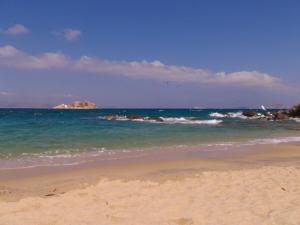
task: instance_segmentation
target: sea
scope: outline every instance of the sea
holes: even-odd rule
[[[102,109],[80,110],[32,109],[0,109],[0,170],[42,166],[65,166],[85,163],[90,160],[111,160],[134,157],[152,152],[167,151],[172,154],[172,151],[188,151],[192,149],[196,151],[225,151],[236,146],[245,146],[294,142],[300,142],[300,120],[270,121],[247,118],[242,115],[243,109]],[[138,115],[144,118],[130,120],[125,117],[132,115]],[[107,120],[107,115],[118,115],[117,120]],[[263,113],[258,108],[256,112]],[[160,118],[155,120],[150,118]]]

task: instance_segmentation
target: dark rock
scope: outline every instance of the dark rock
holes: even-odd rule
[[[248,117],[252,117],[257,116],[257,112],[253,111],[246,111],[242,113],[244,117],[245,116]]]
[[[293,108],[288,111],[289,116],[292,117],[296,117],[300,118],[300,104],[296,104],[298,105],[293,106]]]
[[[289,116],[287,112],[283,111],[279,111],[275,113],[274,114],[274,120],[284,120],[289,119]]]
[[[125,117],[130,120],[144,119],[144,117],[139,115],[129,115]]]

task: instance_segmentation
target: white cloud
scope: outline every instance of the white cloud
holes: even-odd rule
[[[75,41],[79,39],[82,36],[82,32],[81,31],[77,29],[73,29],[68,28],[66,29],[65,29],[61,32],[53,32],[53,34],[63,38],[68,41]]]
[[[50,53],[44,53],[40,55],[36,56],[33,56],[19,50],[12,46],[8,45],[4,46],[5,47],[0,48],[0,66],[4,66],[9,68],[26,69],[41,69],[62,68],[66,68],[66,64],[68,64],[69,60],[61,53],[60,52]]]
[[[136,79],[153,79],[165,81],[184,82],[189,82],[201,84],[231,85],[257,86],[272,87],[281,85],[281,80],[268,74],[256,71],[243,71],[231,73],[220,72],[218,73],[214,73],[208,70],[202,69],[197,69],[189,67],[172,65],[166,65],[158,61],[148,62],[150,61],[112,61],[94,58],[86,56],[83,56],[79,59],[72,62],[73,70],[78,71],[102,74],[122,75]]]
[[[0,96],[7,96],[11,94],[11,93],[4,91],[0,91]]]
[[[16,24],[10,27],[3,31],[5,32],[2,32],[8,35],[16,35],[29,33],[29,29],[24,26],[25,25],[20,24]]]
[[[52,69],[58,69],[66,71],[90,73],[93,73],[101,75],[112,75],[125,76],[134,79],[152,79],[164,81],[187,82],[198,84],[227,85],[238,85],[243,86],[266,87],[271,88],[278,87],[282,88],[286,87],[279,78],[268,74],[257,71],[242,71],[230,73],[221,72],[215,73],[209,70],[173,65],[166,65],[158,61],[148,62],[150,61],[114,61],[96,58],[95,57],[83,56],[78,59],[72,59],[59,52],[51,52],[38,55],[31,55],[21,51],[10,45],[0,47],[0,68],[5,67],[19,69],[41,70]]]

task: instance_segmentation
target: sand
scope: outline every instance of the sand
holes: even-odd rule
[[[153,171],[143,168],[143,173],[133,176],[102,176],[91,183],[76,179],[81,185],[69,190],[64,190],[57,180],[48,180],[50,185],[45,187],[47,175],[42,180],[32,179],[29,183],[37,184],[32,186],[33,190],[41,190],[41,184],[49,192],[25,197],[12,201],[1,199],[0,204],[0,225],[66,225],[133,224],[139,225],[170,224],[185,225],[189,224],[222,225],[276,225],[300,225],[300,166],[299,161],[293,161],[299,154],[294,152],[291,158],[272,152],[273,158],[268,155],[262,153],[250,156],[251,160],[239,159],[235,166],[230,167],[238,158],[233,159],[226,165],[211,162],[210,167],[203,170],[204,161],[174,162],[165,167]],[[158,169],[159,165],[152,164],[154,168]],[[298,145],[293,150],[300,150]],[[214,170],[214,164],[218,169]]]

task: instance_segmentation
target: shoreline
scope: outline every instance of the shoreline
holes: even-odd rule
[[[168,152],[164,154],[152,155],[144,157],[124,159],[100,163],[96,162],[72,166],[44,167],[40,167],[3,170],[0,171],[0,200],[18,200],[24,197],[33,196],[44,196],[48,189],[35,193],[31,193],[30,189],[35,189],[42,185],[51,186],[55,189],[60,188],[63,192],[79,188],[84,184],[84,186],[91,185],[102,179],[126,179],[124,180],[145,179],[164,180],[164,177],[169,180],[174,174],[175,178],[178,174],[191,175],[195,172],[212,171],[220,171],[241,170],[259,168],[266,166],[300,166],[300,143],[279,144],[269,144],[243,147],[243,151],[237,149],[229,151],[217,152],[189,152]],[[16,193],[12,190],[17,189]],[[23,190],[19,188],[22,185]]]
[[[199,158],[207,158],[219,156],[223,157],[225,154],[237,152],[246,152],[258,148],[263,148],[263,146],[274,145],[291,145],[300,143],[300,136],[276,136],[268,138],[260,138],[245,140],[225,141],[202,143],[193,143],[173,144],[158,146],[152,146],[118,149],[107,149],[103,148],[99,149],[94,149],[89,151],[75,152],[70,151],[57,154],[31,153],[26,153],[10,158],[0,158],[0,181],[2,178],[1,174],[4,170],[8,172],[15,170],[28,170],[38,168],[52,168],[56,171],[55,167],[61,168],[66,167],[75,168],[80,167],[112,164],[143,161],[156,160],[165,159],[163,160],[189,158],[194,157]]]
[[[150,225],[154,224],[189,225],[195,224],[204,225],[222,224],[226,225],[237,224],[249,225],[258,224],[283,224],[298,225],[300,221],[300,150],[299,143],[291,144],[264,145],[247,151],[231,153],[208,158],[201,157],[195,158],[191,157],[142,161],[82,167],[53,171],[40,171],[36,174],[20,175],[0,180],[0,225],[30,225],[34,224],[45,225],[54,224],[58,225],[75,224],[97,225],[100,220],[102,224],[112,224]]]

